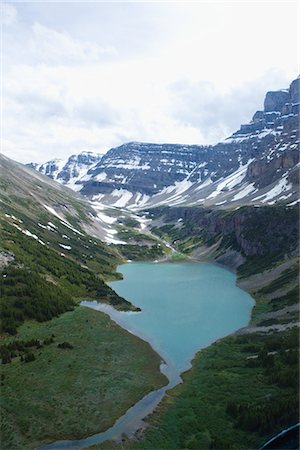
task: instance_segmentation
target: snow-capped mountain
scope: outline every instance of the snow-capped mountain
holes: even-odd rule
[[[46,175],[55,180],[75,190],[78,190],[83,186],[75,184],[85,176],[87,172],[101,160],[102,155],[95,153],[84,151],[79,154],[75,154],[66,159],[54,159],[42,164],[30,163],[26,165],[33,168],[39,172]]]
[[[65,182],[93,201],[112,206],[137,209],[165,204],[172,205],[195,205],[231,207],[242,204],[253,204],[257,205],[272,204],[278,201],[293,204],[298,199],[299,129],[299,104],[300,78],[292,82],[289,89],[266,93],[263,110],[255,113],[250,123],[241,126],[239,130],[222,142],[213,146],[184,145],[174,144],[158,144],[131,142],[110,150],[77,177],[65,178],[64,170],[60,170],[55,179]]]

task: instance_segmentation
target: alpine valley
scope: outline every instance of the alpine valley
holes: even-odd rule
[[[132,142],[110,150],[102,156],[84,152],[78,155],[73,155],[66,161],[55,160],[39,165],[32,163],[28,165],[83,194],[94,202],[98,201],[109,206],[124,207],[133,210],[165,204],[172,206],[184,205],[221,206],[231,208],[246,204],[261,205],[272,204],[276,202],[293,203],[297,198],[299,127],[299,98],[300,82],[299,78],[292,82],[289,89],[276,92],[268,92],[265,98],[263,111],[257,111],[249,124],[244,125],[228,139],[214,146],[155,144]]]
[[[299,370],[298,354],[299,244],[299,132],[300,78],[296,78],[289,88],[266,94],[263,110],[255,112],[251,121],[222,142],[209,146],[129,142],[100,155],[86,151],[67,159],[22,165],[4,156],[0,156],[0,217],[1,237],[0,252],[1,286],[1,384],[2,450],[32,449],[49,442],[65,439],[79,439],[107,429],[132,406],[147,394],[168,384],[166,378],[159,370],[161,358],[147,342],[122,329],[106,315],[79,305],[81,300],[96,300],[121,311],[133,312],[140,310],[131,301],[117,294],[106,282],[121,279],[116,266],[127,261],[212,262],[229,269],[236,274],[238,286],[249,293],[255,300],[250,322],[247,326],[201,350],[192,361],[192,368],[182,375],[183,382],[168,390],[159,405],[143,423],[143,429],[130,438],[124,433],[122,442],[106,441],[92,448],[203,449],[258,449],[273,436],[298,422],[299,414],[298,388]],[[292,435],[287,448],[297,448],[297,436]]]

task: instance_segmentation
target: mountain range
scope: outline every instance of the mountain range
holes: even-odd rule
[[[103,155],[84,152],[66,159],[24,166],[0,154],[0,248],[1,336],[3,344],[0,349],[3,397],[2,409],[4,449],[39,448],[43,443],[67,437],[81,438],[99,432],[99,420],[104,430],[155,386],[160,387],[165,380],[144,379],[149,369],[148,359],[138,353],[141,342],[133,342],[131,333],[120,335],[120,329],[107,319],[97,325],[102,316],[97,312],[98,318],[85,308],[75,307],[83,298],[103,302],[121,310],[139,310],[127,299],[121,297],[105,282],[122,277],[116,271],[118,264],[127,261],[213,261],[235,271],[238,286],[250,293],[256,301],[248,326],[210,346],[194,359],[192,369],[183,376],[184,382],[173,389],[149,419],[151,425],[133,440],[124,442],[127,448],[167,448],[208,448],[259,448],[274,434],[298,421],[299,363],[297,359],[299,339],[299,211],[298,204],[299,99],[300,81],[299,77],[285,90],[267,93],[262,111],[257,111],[249,124],[242,125],[236,133],[215,146],[160,144],[131,142],[112,149]],[[92,428],[83,428],[77,417],[84,417]],[[162,359],[154,354],[155,372]],[[120,406],[118,413],[112,413],[112,404]],[[48,409],[54,399],[57,410]],[[120,345],[116,347],[113,340],[117,335]],[[152,356],[150,346],[143,354]],[[141,392],[137,388],[140,380],[144,387]],[[63,388],[63,396],[58,394],[59,385]],[[143,368],[135,366],[145,360]]]
[[[198,205],[209,207],[233,208],[242,204],[255,205],[271,205],[278,202],[292,206],[298,199],[299,173],[299,110],[300,78],[296,78],[287,89],[267,92],[262,111],[256,111],[250,123],[241,125],[240,129],[222,142],[212,146],[169,144],[158,144],[131,142],[109,150],[106,154],[102,155],[85,152],[72,156],[66,160],[53,160],[43,164],[30,163],[29,166],[57,181],[79,192],[95,203],[134,210],[166,204],[170,206],[187,206]]]

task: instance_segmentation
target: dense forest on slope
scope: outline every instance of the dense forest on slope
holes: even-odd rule
[[[12,334],[16,334],[18,326],[27,319],[34,319],[40,321],[46,321],[64,312],[73,308],[74,303],[70,295],[65,292],[59,287],[53,283],[49,283],[44,279],[35,271],[13,266],[11,266],[2,272],[0,280],[1,314],[1,324],[0,333],[4,332]]]
[[[91,241],[86,235],[82,234],[78,236],[68,232],[69,237],[68,242],[69,246],[85,248],[85,256],[81,253],[78,259],[76,251],[68,255],[63,254],[58,244],[61,240],[57,233],[66,233],[65,229],[60,231],[58,221],[52,220],[57,223],[55,231],[43,230],[44,234],[39,233],[40,240],[44,239],[47,245],[43,245],[36,239],[27,236],[14,226],[16,221],[7,222],[0,218],[1,240],[0,251],[9,254],[13,260],[8,266],[2,268],[1,287],[1,305],[0,314],[2,322],[2,331],[15,333],[18,325],[26,319],[47,320],[69,309],[74,304],[72,299],[78,299],[88,297],[101,300],[122,309],[133,309],[132,305],[124,299],[120,297],[103,281],[103,277],[108,276],[112,277],[117,257],[103,252],[102,243],[98,244],[96,240]],[[36,230],[36,225],[23,215],[18,214],[18,227],[24,230],[30,229],[33,235]],[[82,259],[93,261],[95,265],[84,265]],[[110,262],[105,263],[111,257]]]
[[[228,337],[203,350],[194,358],[192,370],[183,374],[184,383],[171,390],[163,403],[150,419],[151,424],[142,439],[135,443],[128,443],[128,448],[194,449],[237,450],[243,448],[258,448],[274,434],[284,428],[298,421],[299,413],[298,382],[299,376],[298,327],[289,330],[267,335],[258,334]]]
[[[161,208],[147,211],[153,222],[152,232],[172,243],[177,249],[189,256],[221,262],[236,269],[239,281],[257,299],[250,325],[234,335],[220,340],[197,354],[194,360],[192,369],[183,375],[184,383],[170,390],[157,411],[149,418],[150,426],[135,442],[126,441],[125,448],[156,448],[217,449],[236,450],[242,448],[258,448],[276,433],[298,421],[299,415],[299,394],[298,390],[299,370],[299,333],[298,328],[299,270],[297,261],[299,212],[297,207],[269,206],[260,208],[244,207],[234,211],[208,210],[201,208]],[[108,444],[105,448],[113,448]]]
[[[93,229],[95,214],[88,203],[71,191],[20,165],[0,156],[1,181],[0,186],[0,304],[1,327],[0,366],[1,398],[0,405],[1,425],[1,448],[9,450],[16,449],[32,449],[57,438],[80,437],[106,429],[133,404],[148,393],[166,383],[166,379],[159,371],[161,358],[152,349],[150,345],[117,326],[105,315],[77,304],[83,299],[90,299],[108,303],[121,310],[137,310],[132,304],[118,295],[105,282],[120,277],[115,268],[123,259],[116,250],[103,243],[99,238],[99,226]]]

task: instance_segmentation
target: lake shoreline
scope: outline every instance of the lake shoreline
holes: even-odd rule
[[[110,319],[129,333],[146,342],[161,359],[160,372],[168,378],[169,382],[160,389],[152,391],[139,401],[114,423],[112,427],[105,431],[82,439],[89,442],[79,442],[81,439],[74,442],[53,442],[52,444],[41,447],[42,449],[67,448],[85,448],[91,445],[99,444],[111,440],[118,443],[124,433],[128,435],[131,440],[141,428],[144,429],[147,425],[147,417],[156,412],[167,392],[182,383],[182,375],[190,371],[193,366],[193,362],[199,352],[205,348],[209,347],[215,342],[231,334],[226,331],[221,332],[221,336],[212,338],[199,347],[198,345],[185,357],[179,368],[175,369],[172,362],[156,344],[155,339],[151,338],[144,329],[138,329],[129,325],[124,318],[132,318],[143,314],[143,307],[132,299],[125,295],[135,305],[141,307],[142,312],[121,312],[106,304],[95,302],[81,302],[82,306],[89,307],[108,315]],[[182,267],[190,272],[191,267],[195,270],[203,269],[217,271],[218,274],[221,268],[223,273],[227,273],[226,278],[232,279],[229,274],[233,275],[230,271],[214,264],[208,264],[214,267],[208,267],[206,262],[201,262],[194,260],[186,260],[169,262],[173,272]],[[119,426],[119,421],[125,423],[125,430],[111,435],[111,429]],[[151,400],[153,407],[140,411],[139,409],[143,403],[148,402],[148,396],[152,396]],[[137,411],[137,417],[133,421],[135,425],[131,424],[129,428],[126,428],[126,420],[132,420],[131,414],[135,412],[134,407]],[[149,262],[141,262],[137,263],[129,263],[128,266],[135,264],[142,269],[149,267]],[[160,266],[166,271],[169,267],[165,261]],[[119,281],[114,281],[111,286],[115,289],[115,285]],[[153,270],[157,263],[150,263]],[[125,275],[120,286],[124,286]],[[182,316],[182,303],[179,312]],[[249,321],[249,315],[245,320]],[[101,435],[105,434],[105,440]],[[234,289],[237,289],[235,285],[234,279]],[[129,418],[125,417],[129,413]],[[122,264],[123,271],[125,266]],[[106,436],[108,432],[110,436]]]
[[[4,380],[1,388],[3,425],[9,422],[10,416],[6,416],[6,403],[8,398],[11,405],[16,405],[13,424],[18,424],[21,419],[24,427],[28,424],[27,433],[22,434],[16,431],[3,436],[3,449],[20,448],[37,448],[51,442],[69,438],[73,439],[98,433],[100,429],[105,430],[126,411],[151,391],[166,385],[167,379],[160,372],[161,358],[152,349],[149,344],[124,330],[103,314],[99,314],[91,309],[78,306],[73,310],[44,323],[28,322],[19,329],[17,338],[21,340],[46,339],[54,333],[54,342],[33,351],[36,360],[26,363],[16,361],[10,364],[0,365]],[[57,344],[70,341],[73,349],[60,349]],[[108,350],[115,355],[114,360],[109,357]],[[127,369],[131,376],[126,378]],[[113,402],[117,395],[118,402]],[[52,422],[48,423],[53,414]],[[22,373],[22,382],[19,381]]]

